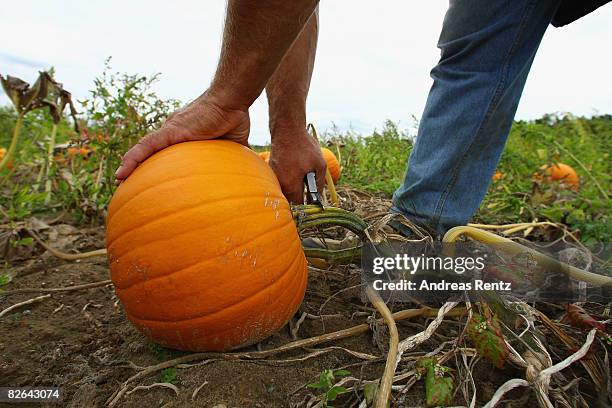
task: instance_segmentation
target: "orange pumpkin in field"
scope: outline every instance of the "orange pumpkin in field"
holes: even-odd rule
[[[505,174],[499,171],[496,171],[492,177],[492,181],[498,181],[504,178],[505,176]]]
[[[325,160],[327,164],[327,168],[328,168],[334,182],[335,184],[339,180],[341,172],[340,164],[339,164],[338,160],[332,151],[326,148],[322,147],[321,151]]]
[[[109,206],[106,236],[111,278],[129,320],[146,335],[163,346],[190,351],[228,350],[260,341],[285,325],[300,305],[305,292],[307,276],[307,264],[289,206],[272,171],[253,151],[232,141],[210,140],[176,144],[157,153],[145,161],[118,188]]]
[[[579,177],[576,172],[571,166],[561,163],[556,163],[552,165],[547,167],[545,171],[552,180],[560,182],[575,190],[579,188],[580,182]]]
[[[7,153],[7,149],[5,148],[0,148],[0,160],[2,160],[5,156]],[[6,163],[6,167],[8,170],[12,170],[14,166],[13,164],[13,160],[11,159]]]

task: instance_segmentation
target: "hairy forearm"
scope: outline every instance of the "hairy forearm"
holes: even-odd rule
[[[277,134],[283,134],[278,130],[304,128],[306,125],[306,101],[310,85],[315,59],[318,35],[318,7],[312,15],[270,79],[266,87],[269,107],[270,129],[273,140]]]
[[[223,42],[220,59],[216,73],[207,94],[222,102],[225,106],[235,109],[247,109],[261,93],[286,53],[293,43],[316,7],[318,0],[229,0],[223,38]]]

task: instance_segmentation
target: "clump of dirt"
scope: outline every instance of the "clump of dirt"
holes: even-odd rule
[[[357,407],[364,398],[363,389],[365,382],[379,379],[384,368],[388,338],[385,326],[373,319],[379,317],[370,304],[363,304],[360,269],[353,265],[337,266],[324,269],[310,267],[307,293],[299,311],[289,325],[262,342],[239,352],[254,352],[273,349],[299,339],[306,339],[364,324],[371,326],[360,334],[273,354],[265,358],[232,357],[233,353],[208,355],[166,368],[152,371],[124,387],[124,382],[147,367],[189,354],[163,348],[149,341],[128,322],[110,284],[107,262],[103,257],[64,262],[38,247],[30,253],[14,257],[10,271],[12,280],[0,295],[0,311],[20,302],[44,295],[50,296],[12,311],[0,318],[0,386],[58,386],[64,389],[64,407],[102,407],[123,388],[125,392],[116,399],[116,407],[160,406],[169,407],[261,407],[308,407],[320,402],[320,392],[305,385],[317,382],[320,374],[327,369],[346,369],[355,380],[347,381],[348,392],[340,395],[333,406]],[[486,403],[501,384],[512,378],[524,378],[524,371],[509,365],[499,370],[485,359],[476,357],[468,343],[453,352],[453,341],[462,335],[467,315],[446,319],[431,338],[403,355],[396,372],[401,378],[395,382],[392,407],[424,406],[424,383],[413,375],[415,360],[437,349],[439,354],[451,353],[445,364],[454,369],[456,389],[454,404],[470,405],[465,396],[473,394],[471,383],[461,361],[463,355],[468,357],[477,394],[477,406]],[[104,247],[104,232],[102,227],[83,230],[73,226],[44,231],[40,234],[52,244],[83,251]],[[388,206],[385,200],[357,192],[343,192],[344,205],[364,215],[384,215]],[[563,372],[566,385],[573,377],[582,379],[571,388],[589,402],[597,401],[597,392],[581,364],[574,364]],[[419,317],[398,322],[400,340],[418,333],[427,327],[432,318]],[[504,406],[537,406],[533,393],[519,389],[506,394]],[[555,350],[554,361],[558,362],[572,353],[544,327],[539,327],[547,336],[549,350]],[[564,311],[555,305],[542,305],[541,310],[552,318],[558,318]],[[96,282],[98,286],[75,290],[47,291],[52,288],[64,288]],[[168,387],[134,388],[168,381],[176,387],[176,391]],[[394,311],[420,307],[415,304],[389,305]],[[585,335],[577,334],[576,342],[582,344]],[[604,346],[598,343],[596,352],[602,354]]]

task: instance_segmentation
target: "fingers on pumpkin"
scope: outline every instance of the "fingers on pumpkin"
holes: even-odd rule
[[[144,137],[123,156],[122,163],[115,173],[115,177],[119,180],[124,180],[132,173],[137,166],[149,157],[156,152],[165,148],[172,144],[180,142],[176,140],[172,140],[172,131],[167,128],[162,128]]]

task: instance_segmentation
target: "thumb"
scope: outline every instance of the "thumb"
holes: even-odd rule
[[[115,173],[115,177],[119,180],[123,180],[129,176],[139,164],[158,151],[164,149],[173,143],[177,143],[184,140],[177,140],[174,137],[174,128],[170,126],[166,125],[161,128],[153,132],[142,138],[123,156],[122,163]]]

